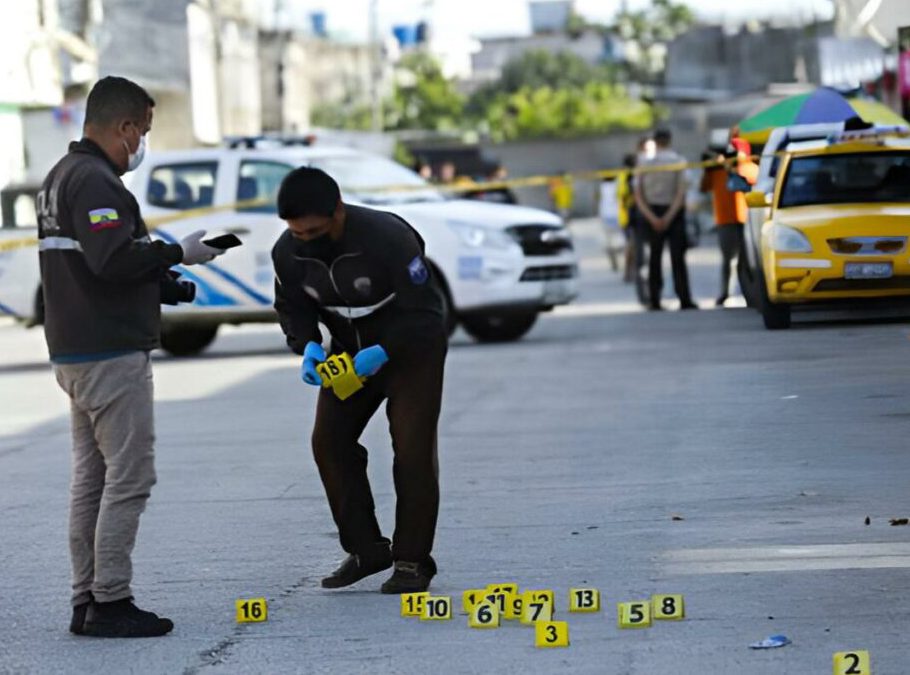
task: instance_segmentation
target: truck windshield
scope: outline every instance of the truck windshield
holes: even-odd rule
[[[779,201],[780,208],[817,204],[856,203],[910,202],[910,152],[874,152],[866,153],[834,154],[793,158],[790,164]]]
[[[367,204],[392,204],[422,201],[437,201],[442,199],[441,194],[414,172],[396,162],[380,157],[357,155],[350,156],[320,157],[312,159],[310,165],[322,169],[336,179],[346,196]]]

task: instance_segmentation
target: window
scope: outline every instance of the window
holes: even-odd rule
[[[876,152],[865,153],[835,154],[794,158],[790,164],[779,202],[780,207],[791,207],[810,204],[910,202],[910,152]]]
[[[294,168],[290,165],[272,161],[245,161],[241,163],[236,195],[236,201],[241,202],[252,200],[262,200],[261,204],[239,207],[237,211],[260,213],[277,213],[277,193],[283,178]]]
[[[442,200],[442,196],[415,172],[391,160],[381,157],[357,154],[313,158],[310,165],[324,170],[338,182],[343,193],[366,204],[392,204],[410,202]],[[384,189],[389,187],[405,189],[391,191]]]
[[[155,167],[150,176],[147,193],[147,200],[150,205],[171,209],[182,210],[211,206],[214,201],[214,193],[217,170],[217,162],[199,162],[193,163],[164,165]]]

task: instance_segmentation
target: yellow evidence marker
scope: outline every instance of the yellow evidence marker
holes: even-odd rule
[[[507,611],[505,617],[508,620],[520,620],[522,615],[523,603],[523,594],[513,594],[509,596],[509,602],[507,606]]]
[[[515,602],[515,598],[519,596],[519,588],[517,583],[507,582],[509,583],[496,583],[487,585],[487,599],[490,599],[498,604],[500,610],[501,618],[505,620],[514,620],[520,618],[520,607],[516,612]]]
[[[600,591],[595,588],[569,588],[569,612],[600,612]]]
[[[450,620],[452,617],[452,601],[450,596],[430,596],[424,599],[423,607],[423,611],[420,617],[420,621],[427,620]]]
[[[682,595],[652,595],[651,600],[652,608],[652,617],[656,620],[680,620],[685,619],[684,600]]]
[[[468,623],[469,627],[481,629],[492,628],[498,628],[500,625],[500,613],[497,605],[491,602],[485,600],[476,604],[470,613]]]
[[[553,591],[545,590],[541,591],[527,590],[522,595],[522,609],[520,617],[521,624],[532,625],[539,621],[552,622],[554,607],[554,596]]]
[[[569,647],[569,629],[568,622],[562,621],[539,621],[535,623],[535,646],[539,648],[564,647]]]
[[[346,352],[329,356],[326,360],[318,365],[316,369],[323,381],[323,388],[332,388],[336,396],[341,400],[345,400],[362,388],[364,380],[355,373],[351,356]]]
[[[623,629],[632,628],[643,628],[651,626],[651,605],[649,601],[634,601],[630,602],[618,603],[618,626]]]
[[[430,596],[429,592],[416,592],[414,593],[405,593],[400,595],[401,611],[401,616],[406,617],[418,617],[422,616],[426,599]]]
[[[486,594],[486,589],[469,589],[462,592],[462,609],[465,614],[470,614],[475,605],[483,599]]]
[[[248,599],[240,599],[236,600],[236,619],[238,623],[261,622],[267,621],[268,616],[267,603],[265,598],[252,598]]]
[[[870,655],[868,651],[859,650],[854,651],[840,652],[833,654],[833,671],[834,675],[871,675]]]

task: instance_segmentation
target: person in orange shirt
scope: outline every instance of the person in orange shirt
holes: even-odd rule
[[[745,180],[748,185],[754,185],[758,175],[758,166],[751,160],[751,145],[744,139],[733,137],[726,155],[718,155],[717,161],[726,162],[731,155],[735,158],[733,164],[721,165],[705,169],[701,184],[701,192],[711,192],[715,221],[718,233],[718,241],[722,256],[720,293],[715,304],[719,307],[723,306],[729,295],[729,291],[732,266],[737,262],[743,248],[744,236],[744,225],[748,217],[748,209],[743,191],[732,191],[730,183],[737,175]]]

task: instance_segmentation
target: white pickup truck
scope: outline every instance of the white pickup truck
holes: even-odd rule
[[[446,291],[451,329],[460,323],[469,334],[480,341],[506,341],[520,338],[535,324],[538,313],[569,302],[577,295],[578,262],[570,234],[556,215],[538,209],[446,197],[410,170],[383,157],[348,148],[275,144],[270,148],[250,141],[226,147],[148,153],[141,167],[124,178],[150,224],[165,217],[152,235],[171,242],[201,227],[211,234],[234,233],[244,243],[210,264],[179,270],[198,287],[194,304],[163,308],[162,346],[174,355],[200,352],[215,338],[219,325],[274,321],[271,247],[285,226],[276,214],[275,195],[283,177],[296,166],[311,165],[324,169],[340,183],[345,201],[393,211],[405,218],[425,239],[427,255]],[[40,281],[35,247],[4,247],[5,241],[35,234],[19,227],[0,229],[0,311],[32,324],[41,322]],[[378,186],[400,186],[392,192]],[[256,206],[241,203],[259,199]]]

